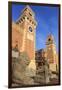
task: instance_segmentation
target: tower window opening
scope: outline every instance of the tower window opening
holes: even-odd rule
[[[48,40],[49,41],[51,41],[50,37]]]
[[[21,20],[19,20],[19,23],[21,23]]]
[[[25,17],[22,18],[25,19]]]
[[[27,19],[29,19],[28,16]]]
[[[27,7],[26,9],[23,11],[27,11]]]
[[[29,15],[32,16],[32,15],[29,11]]]

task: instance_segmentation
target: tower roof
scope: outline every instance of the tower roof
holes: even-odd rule
[[[34,15],[35,15],[33,11],[30,7],[31,6],[27,5],[26,6],[22,11],[23,13],[25,9],[27,9]]]
[[[37,24],[37,23],[35,19],[35,14],[32,9],[31,9],[29,5],[25,5],[27,6],[22,10],[20,15],[18,19],[17,18],[16,23],[20,22],[19,23],[22,21],[24,20],[22,19],[26,20],[25,17],[28,19],[31,19],[29,20],[33,23],[32,24],[36,26]]]
[[[54,43],[54,38],[52,34],[49,34],[46,41],[46,44],[48,44],[51,43],[49,44]]]
[[[52,34],[49,34],[47,38],[47,39],[50,38],[52,40],[54,40],[54,38]]]

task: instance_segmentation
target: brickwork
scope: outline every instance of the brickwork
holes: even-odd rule
[[[54,37],[51,35],[50,35],[47,37],[46,48],[47,60],[48,60],[50,69],[52,71],[56,71],[56,65],[58,68],[58,60],[57,56],[56,47],[54,40]]]
[[[36,25],[35,16],[34,18],[34,13],[29,6],[27,6],[23,9],[22,14],[17,20],[16,23],[12,23],[12,48],[16,47],[16,45],[17,45],[20,52],[26,52],[30,58],[31,59],[35,59],[35,49],[34,51],[35,47],[35,46],[34,42],[35,44],[34,37],[36,36],[34,36]]]

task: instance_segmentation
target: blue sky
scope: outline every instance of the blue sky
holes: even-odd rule
[[[30,5],[31,9],[35,12],[35,18],[37,22],[36,33],[36,50],[43,48],[44,48],[47,46],[45,45],[47,36],[51,33],[54,37],[55,42],[56,44],[56,48],[58,52],[58,37],[59,39],[58,34],[58,24],[59,12],[59,8],[58,7],[44,6]],[[12,4],[12,21],[14,21],[15,22],[21,14],[21,12],[26,5],[16,4]]]

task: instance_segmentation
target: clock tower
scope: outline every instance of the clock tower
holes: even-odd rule
[[[22,31],[22,40],[21,44],[22,44],[20,48],[19,47],[20,52],[26,52],[29,57],[31,61],[30,60],[30,65],[28,66],[29,70],[26,71],[30,71],[29,74],[27,73],[29,75],[31,73],[32,76],[34,72],[35,73],[36,66],[35,63],[35,35],[36,23],[37,25],[35,18],[35,14],[29,6],[28,5],[22,10],[21,15],[16,22],[16,23],[20,28],[21,33]],[[20,43],[19,42],[19,44],[20,44]],[[31,71],[30,70],[31,68]],[[33,72],[33,70],[34,70],[34,71]],[[31,72],[32,71],[32,74]]]
[[[57,58],[56,54],[57,56],[56,49],[56,45],[55,44],[53,35],[50,34],[47,38],[46,45],[46,47],[47,59],[49,63],[50,70],[52,71],[56,71],[57,69]]]

